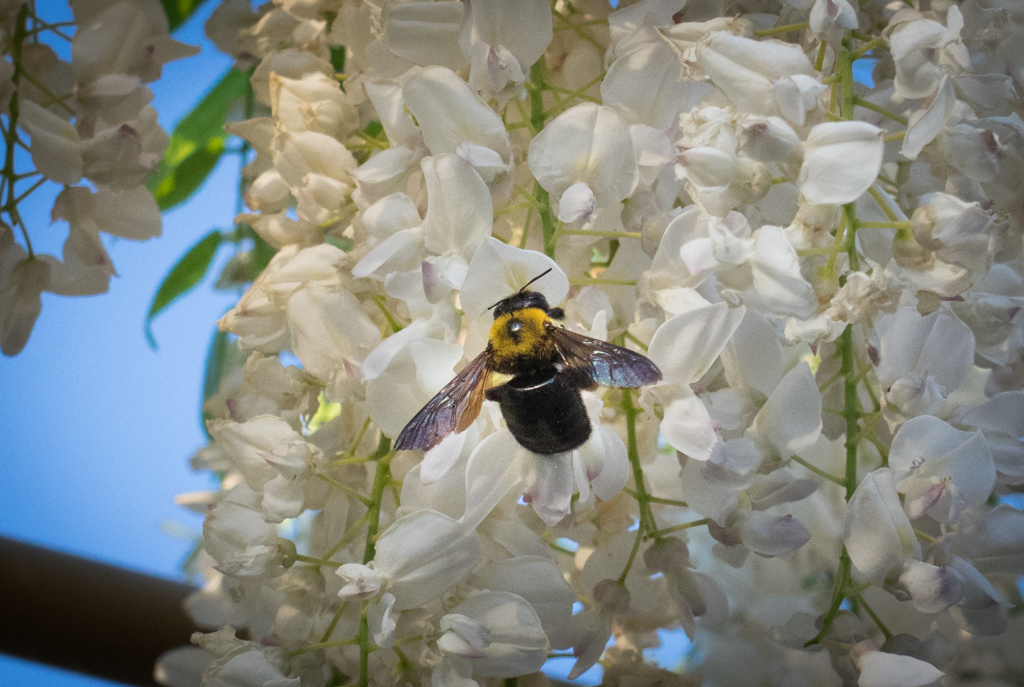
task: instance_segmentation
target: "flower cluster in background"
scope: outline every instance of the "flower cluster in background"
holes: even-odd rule
[[[161,235],[161,208],[145,184],[160,162],[169,139],[157,122],[157,112],[150,104],[154,95],[146,84],[159,79],[163,64],[195,54],[197,49],[169,38],[168,18],[157,0],[73,2],[74,21],[52,25],[36,14],[34,3],[8,2],[0,10],[0,29],[5,59],[0,60],[0,113],[3,117],[4,162],[0,175],[0,211],[7,219],[0,219],[0,350],[7,356],[17,355],[24,347],[40,313],[42,291],[69,296],[90,295],[105,292],[115,271],[100,233],[140,241]],[[61,257],[33,252],[31,237],[51,231],[48,227],[26,226],[17,206],[48,181],[62,187],[51,212],[53,222],[61,220],[70,226]],[[71,62],[63,61],[45,39],[65,41],[71,45]]]
[[[188,602],[191,616],[210,631],[160,660],[157,677],[170,686],[493,685],[510,678],[535,683],[550,656],[572,663],[570,679],[601,662],[606,684],[1010,685],[1022,680],[1024,514],[999,499],[1024,487],[1024,196],[1018,190],[1024,175],[1024,7],[1020,3],[864,0],[644,0],[611,8],[605,0],[440,1],[278,0],[254,11],[247,0],[224,0],[206,31],[248,77],[244,110],[226,129],[244,142],[242,250],[221,280],[249,285],[225,317],[205,410],[210,441],[192,463],[219,476],[220,490],[180,498],[207,517],[194,565],[207,582]],[[13,86],[26,92],[5,131],[13,147],[16,123],[28,134],[37,171],[67,187],[54,211],[73,226],[64,266],[94,288],[110,274],[81,256],[99,230],[127,236],[147,225],[145,178],[162,146],[141,84],[186,50],[142,20],[108,57],[76,13],[75,62],[48,78],[69,97],[28,95],[25,55],[15,51]],[[641,351],[660,367],[663,381],[642,391],[598,389],[583,396],[594,431],[587,443],[565,454],[536,455],[518,445],[491,401],[472,425],[427,452],[393,450],[391,442],[419,409],[486,346],[492,305],[550,268],[534,287],[566,312],[567,328]],[[27,259],[9,231],[0,237],[0,317],[5,345],[30,329],[41,288],[56,289],[59,262]],[[693,640],[702,660],[684,674],[642,660],[661,630],[680,628]],[[26,9],[5,19],[7,35],[26,36]],[[853,79],[859,59],[875,64],[871,87]],[[102,11],[130,12],[126,1]]]

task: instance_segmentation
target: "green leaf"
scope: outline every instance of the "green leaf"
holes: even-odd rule
[[[216,329],[209,346],[205,367],[202,402],[218,393],[226,365],[228,341],[228,333]],[[204,412],[202,420],[206,419]]]
[[[178,298],[190,290],[201,281],[209,269],[217,249],[224,240],[219,230],[213,230],[192,247],[167,274],[154,297],[148,312],[145,325],[146,336],[152,348],[156,348],[156,343],[151,330],[151,323],[153,318]]]
[[[254,232],[254,246],[252,250],[253,260],[254,279],[266,268],[270,261],[278,250],[272,246]]]
[[[173,31],[188,19],[198,8],[205,0],[160,0],[168,20],[170,30]]]
[[[249,77],[247,73],[231,68],[214,88],[210,90],[193,110],[181,120],[175,128],[163,157],[154,176],[149,180],[148,187],[153,193],[161,210],[166,210],[184,201],[200,187],[215,166],[224,150],[226,140],[228,136],[223,127],[232,104],[240,98],[244,97],[249,86]]]
[[[242,368],[246,360],[246,355],[235,343],[235,338],[224,331],[215,330],[209,346],[205,367],[202,402],[200,403],[201,427],[206,432],[206,421],[214,417],[203,408],[206,400],[219,393],[222,380],[233,371]],[[208,439],[212,439],[207,431]]]
[[[346,53],[344,46],[330,47],[330,60],[335,72],[339,74],[344,72]]]
[[[188,155],[166,175],[160,175],[158,184],[149,184],[160,210],[165,211],[187,200],[202,184],[219,160],[224,148],[224,138],[217,138],[208,142],[207,146],[194,151]]]

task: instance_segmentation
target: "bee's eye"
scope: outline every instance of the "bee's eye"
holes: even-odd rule
[[[522,329],[523,325],[521,321],[517,319],[513,319],[509,322],[508,329],[509,333],[514,335],[519,333]]]

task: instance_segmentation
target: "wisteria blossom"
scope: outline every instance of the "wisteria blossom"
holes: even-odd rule
[[[259,6],[224,0],[209,18],[207,34],[250,78],[240,86],[247,114],[228,108],[227,132],[245,142],[238,252],[220,279],[244,290],[219,323],[224,359],[203,402],[209,441],[191,462],[218,475],[220,490],[182,498],[206,514],[195,565],[206,581],[187,609],[209,632],[162,658],[156,675],[170,687],[429,684],[452,687],[542,682],[556,664],[573,680],[599,665],[608,685],[1008,685],[1022,682],[1024,521],[1016,494],[1024,483],[1024,212],[1019,180],[1024,179],[1024,11],[1014,3],[657,0],[455,1],[278,0]],[[25,145],[36,175],[62,186],[52,213],[70,229],[63,257],[35,255],[12,204],[17,172],[6,169],[0,241],[0,345],[11,356],[25,346],[45,290],[68,295],[101,292],[114,272],[100,234],[143,240],[160,234],[159,207],[145,184],[166,146],[145,84],[191,49],[171,39],[157,3],[126,1],[77,4],[70,64],[27,51],[28,8],[1,10],[9,58],[0,64],[6,143]],[[581,392],[591,434],[573,450],[544,455],[520,446],[495,401],[427,451],[394,449],[394,441],[413,416],[490,345],[493,305],[528,285],[544,296],[565,329],[642,353],[660,368],[661,380],[640,390],[600,387]],[[645,652],[674,635],[695,647],[685,663],[654,666]]]

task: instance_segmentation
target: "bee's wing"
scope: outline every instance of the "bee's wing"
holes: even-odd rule
[[[583,335],[549,324],[548,331],[553,340],[564,371],[578,377],[577,384],[580,388],[592,389],[597,386],[624,387],[633,388],[656,383],[662,379],[662,374],[656,365],[645,356],[622,347]]]
[[[485,396],[488,367],[491,355],[487,349],[474,359],[459,373],[412,418],[396,439],[395,449],[430,449],[450,434],[464,431],[477,417]]]

